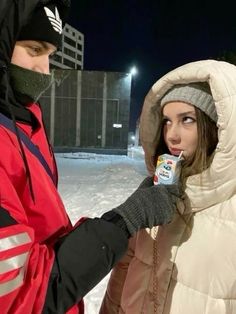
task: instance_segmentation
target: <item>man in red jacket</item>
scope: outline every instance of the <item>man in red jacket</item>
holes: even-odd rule
[[[54,156],[45,132],[41,110],[38,100],[40,96],[50,85],[52,80],[49,70],[49,58],[60,45],[62,30],[70,5],[68,0],[43,1],[35,0],[1,0],[0,9],[0,188],[0,314],[61,313],[83,313],[83,296],[95,286],[111,269],[126,251],[128,238],[140,229],[170,222],[174,213],[178,190],[175,186],[153,186],[151,178],[147,178],[133,194],[123,204],[104,214],[101,218],[89,219],[81,219],[73,228],[57,190],[57,172]]]

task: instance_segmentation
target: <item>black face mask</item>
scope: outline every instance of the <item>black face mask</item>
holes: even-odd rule
[[[37,102],[42,94],[50,87],[53,81],[53,76],[50,74],[44,74],[23,68],[14,64],[10,64],[9,71],[11,84],[14,91],[18,95],[17,99],[21,95],[22,102],[26,100],[34,102]]]

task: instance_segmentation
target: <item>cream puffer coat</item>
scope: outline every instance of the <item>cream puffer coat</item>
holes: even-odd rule
[[[228,314],[236,314],[236,67],[226,62],[211,60],[205,60],[187,64],[170,72],[154,84],[145,99],[141,119],[141,139],[146,155],[146,164],[151,174],[153,170],[152,160],[156,147],[156,134],[159,127],[159,117],[156,109],[159,105],[158,101],[169,88],[176,84],[204,81],[209,83],[216,106],[218,117],[219,141],[212,164],[201,176],[195,175],[188,178],[186,192],[189,200],[179,202],[178,207],[184,216],[176,215],[173,221],[168,225],[140,231],[135,237],[131,239],[128,253],[112,272],[100,313],[105,314],[121,313],[132,314]]]

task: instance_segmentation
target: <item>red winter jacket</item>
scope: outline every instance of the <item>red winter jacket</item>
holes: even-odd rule
[[[0,214],[0,302],[1,314],[6,313],[22,314],[31,313],[41,313],[45,298],[49,278],[54,259],[54,252],[53,245],[56,239],[71,230],[72,228],[64,207],[55,185],[36,157],[30,153],[26,147],[23,147],[25,152],[32,182],[33,192],[35,200],[33,201],[29,186],[29,179],[26,175],[25,166],[22,159],[22,155],[16,135],[1,125],[0,126],[0,149],[1,153],[0,164],[0,205],[2,214]],[[38,126],[34,131],[31,126],[24,124],[17,124],[30,138],[33,143],[37,145],[44,156],[54,176],[57,177],[57,173],[53,155],[49,147],[42,123],[40,109],[37,104],[32,104],[28,107],[34,114],[38,121]]]
[[[22,143],[26,158],[25,163],[17,135],[0,123],[0,128],[0,149],[1,153],[0,164],[0,304],[1,314],[28,314],[53,313],[62,314],[66,313],[75,314],[84,312],[82,299],[99,281],[105,277],[116,263],[123,255],[127,248],[127,234],[114,223],[103,219],[81,219],[73,228],[71,225],[60,197],[53,181],[38,158]],[[28,109],[37,121],[37,127],[33,128],[28,124],[17,123],[19,129],[38,146],[57,182],[57,173],[54,158],[48,143],[42,121],[40,107],[36,104],[29,104]],[[29,172],[26,171],[26,162]]]

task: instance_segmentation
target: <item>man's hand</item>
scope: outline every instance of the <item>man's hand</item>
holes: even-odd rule
[[[153,178],[149,177],[143,181],[135,192],[122,204],[113,210],[115,212],[121,216],[125,222],[130,233],[132,235],[140,229],[148,227],[152,228],[153,226],[167,224],[171,221],[176,207],[176,203],[177,199],[181,196],[180,188],[176,185],[153,185]]]

